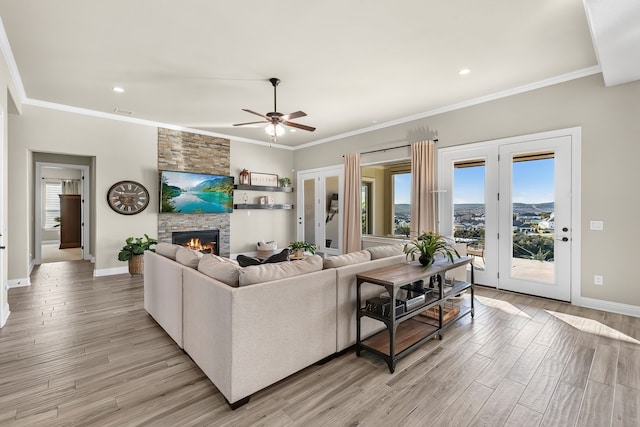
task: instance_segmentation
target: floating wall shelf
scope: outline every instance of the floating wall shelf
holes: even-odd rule
[[[283,209],[290,210],[294,208],[294,204],[263,204],[265,205],[257,204],[234,204],[233,207],[235,209],[269,209],[274,210]]]
[[[281,187],[263,186],[241,185],[236,184],[233,188],[237,190],[256,191],[281,192],[293,192],[293,187]]]

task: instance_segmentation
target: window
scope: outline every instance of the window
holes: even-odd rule
[[[410,203],[411,181],[411,173],[391,173],[393,193],[392,215],[393,221],[393,235],[409,237],[411,229],[410,225],[411,219],[411,207]]]
[[[53,229],[59,226],[59,221],[55,220],[60,217],[60,207],[59,196],[62,192],[62,185],[61,181],[45,181],[44,186],[45,208],[43,213],[42,224],[43,228],[48,229]]]
[[[406,161],[401,163],[381,164],[362,167],[362,230],[363,234],[382,236],[408,236],[410,232],[411,163]]]

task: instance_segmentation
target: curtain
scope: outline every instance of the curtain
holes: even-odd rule
[[[424,232],[431,231],[435,231],[434,178],[434,141],[422,141],[411,144],[411,229],[412,237],[416,237]]]
[[[62,194],[80,194],[80,180],[72,179],[74,180],[70,180],[64,179],[66,180],[62,180]]]
[[[361,180],[360,157],[360,153],[345,154],[344,161],[344,206],[343,229],[343,252],[348,253],[361,250],[361,235],[362,231],[361,214]]]

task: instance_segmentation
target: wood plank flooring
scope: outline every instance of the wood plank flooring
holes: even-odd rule
[[[81,261],[46,264],[33,270],[31,287],[9,290],[11,314],[6,326],[0,330],[0,425],[183,426],[398,426],[640,426],[640,319],[576,307],[564,303],[477,287],[476,319],[464,318],[447,330],[442,341],[431,340],[399,362],[394,375],[389,373],[385,363],[367,351],[358,359],[351,350],[323,365],[314,365],[254,395],[248,404],[232,412],[216,388],[143,309],[142,278],[125,275],[93,278],[91,263]]]

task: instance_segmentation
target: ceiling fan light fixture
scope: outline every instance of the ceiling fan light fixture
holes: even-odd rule
[[[282,136],[285,132],[285,131],[284,127],[280,124],[276,124],[270,123],[265,127],[265,131],[268,135],[272,137],[277,136]]]

